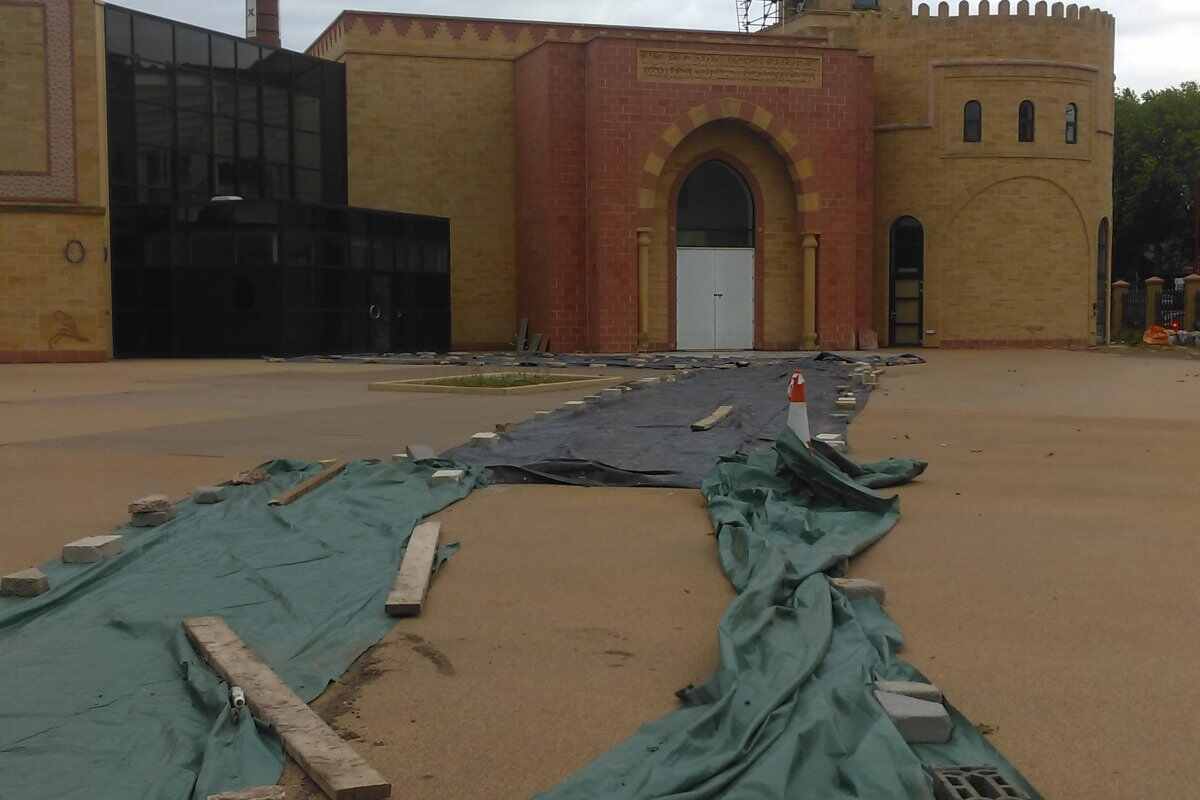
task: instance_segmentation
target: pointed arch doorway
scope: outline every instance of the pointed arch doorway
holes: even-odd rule
[[[755,347],[755,200],[749,184],[739,171],[724,160],[713,158],[700,163],[688,175],[680,188],[676,203],[676,347],[680,350],[749,350]]]

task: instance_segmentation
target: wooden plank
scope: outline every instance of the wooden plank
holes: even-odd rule
[[[735,406],[729,405],[724,405],[719,407],[711,414],[707,417],[691,424],[692,431],[705,431],[709,430],[726,418],[733,410]]]
[[[303,482],[289,491],[268,501],[270,506],[287,506],[334,478],[346,468],[347,464],[342,461],[337,461],[327,467],[321,472]]]
[[[391,616],[415,616],[420,614],[432,575],[432,569],[439,542],[441,522],[431,521],[417,525],[410,537],[403,560],[386,603],[386,613]]]
[[[377,772],[293,692],[278,677],[237,635],[220,616],[186,618],[183,622],[185,633],[199,654],[223,680],[244,690],[247,704],[255,716],[275,728],[288,752],[332,800],[381,800],[391,795],[391,785]]]

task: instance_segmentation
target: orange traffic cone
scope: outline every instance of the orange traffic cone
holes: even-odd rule
[[[805,383],[801,370],[795,370],[789,384],[789,403],[788,426],[803,443],[809,444],[811,437],[807,411]]]

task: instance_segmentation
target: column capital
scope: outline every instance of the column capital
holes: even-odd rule
[[[652,240],[652,229],[648,227],[640,227],[636,229],[636,236],[639,245],[649,245]]]
[[[1189,284],[1194,283],[1200,280],[1200,274],[1192,273],[1194,274],[1190,274],[1184,278],[1184,282]]]
[[[1145,279],[1145,284],[1148,286],[1160,286],[1165,283],[1165,279],[1158,277],[1152,277]]]
[[[1112,289],[1126,289],[1130,288],[1130,283],[1124,280],[1117,280],[1112,283]]]
[[[819,245],[819,241],[816,234],[803,234],[801,245],[803,249],[817,249]]]

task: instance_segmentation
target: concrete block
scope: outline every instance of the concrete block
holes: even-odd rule
[[[415,444],[407,446],[406,451],[409,458],[415,461],[432,459],[436,457],[436,453],[430,446],[421,444]]]
[[[847,444],[842,434],[826,433],[815,435],[814,438],[819,441],[840,452],[845,452],[847,449]]]
[[[129,504],[128,510],[130,514],[137,514],[167,511],[172,508],[172,502],[166,495],[160,494],[155,494],[144,497]]]
[[[841,409],[852,410],[857,408],[858,404],[857,398],[852,396],[846,396],[842,397],[839,397],[835,402],[836,407]]]
[[[408,453],[396,453],[391,456],[392,463],[407,463],[410,459]]]
[[[903,695],[875,690],[874,695],[906,741],[911,744],[940,744],[949,741],[953,731],[953,723],[944,705],[940,703],[917,699]]]
[[[225,488],[218,486],[202,486],[196,488],[192,494],[192,498],[195,503],[203,505],[216,504],[224,501],[225,497]]]
[[[151,512],[135,514],[131,515],[131,520],[130,524],[134,527],[144,528],[155,527],[165,524],[173,519],[176,515],[176,511],[172,509],[165,511]]]
[[[993,767],[955,767],[931,769],[931,774],[934,784],[934,795],[936,800],[1029,800],[1029,796],[1023,791],[1014,786]]]
[[[67,563],[93,563],[120,554],[123,550],[122,536],[118,535],[99,536],[87,537],[64,545],[62,551],[62,562]]]
[[[893,694],[897,694],[930,702],[941,703],[945,700],[942,691],[935,685],[926,683],[902,681],[876,681],[874,686],[877,690]]]
[[[499,434],[494,432],[480,432],[473,435],[470,441],[470,445],[476,447],[490,447],[499,443],[501,438]]]
[[[0,596],[29,597],[34,597],[49,591],[49,579],[40,569],[31,568],[0,577]]]
[[[885,605],[886,597],[886,588],[881,584],[870,580],[854,578],[834,578],[830,581],[833,586],[841,591],[850,599],[855,599],[868,597],[873,598],[881,605]]]
[[[206,800],[286,800],[285,786],[277,785],[255,787],[234,792],[227,792],[208,796]]]
[[[578,400],[576,401],[568,401],[563,404],[563,412],[572,414],[581,412],[586,408],[587,404],[584,401]]]
[[[553,414],[553,410],[539,410],[535,412],[535,417],[545,417]]]
[[[339,463],[339,459],[333,458],[327,459],[321,459],[317,462],[324,468],[327,468],[338,463]]]
[[[446,469],[434,472],[430,479],[432,485],[436,486],[446,484],[461,484],[465,477],[465,471],[460,469]]]

